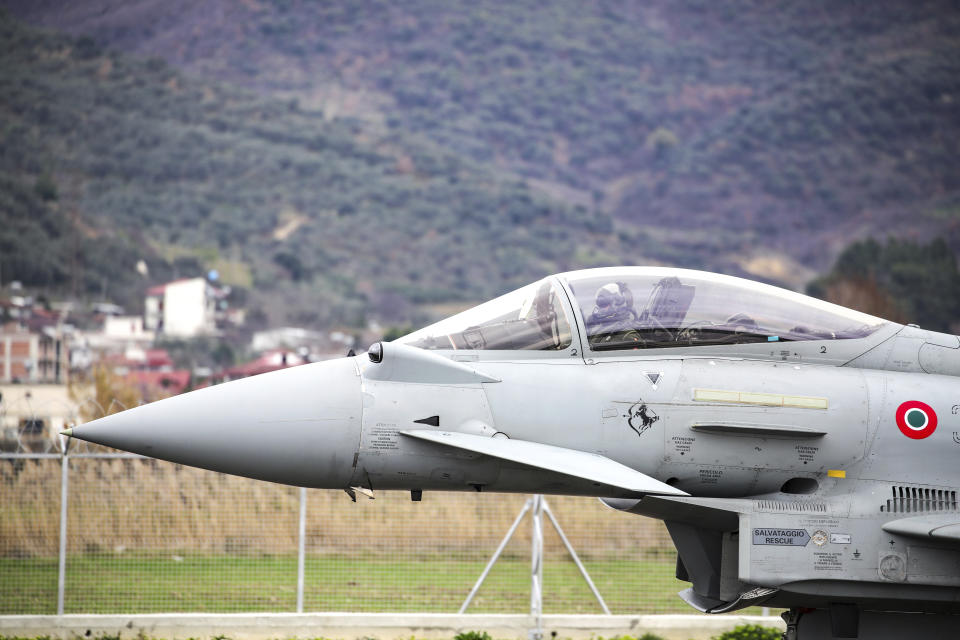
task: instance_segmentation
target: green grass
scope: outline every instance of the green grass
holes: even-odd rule
[[[56,613],[58,569],[57,558],[0,558],[0,614],[47,614]]]
[[[294,611],[296,598],[296,556],[220,556],[167,553],[159,554],[96,554],[69,556],[65,594],[65,612],[80,613]],[[305,569],[305,609],[309,611],[457,611],[485,564],[486,558],[465,560],[439,556],[397,558],[373,555],[364,557],[326,556],[307,557]],[[689,610],[675,594],[686,585],[673,577],[673,562],[668,559],[633,561],[605,560],[586,562],[590,574],[613,613],[640,613],[683,612]],[[0,614],[53,614],[56,605],[57,567],[56,558],[0,558]],[[471,605],[469,612],[524,612],[529,606],[529,558],[504,556],[497,563]],[[549,613],[597,613],[602,612],[573,563],[566,559],[547,560],[544,565],[545,611]]]

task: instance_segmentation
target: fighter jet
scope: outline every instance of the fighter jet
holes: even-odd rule
[[[103,418],[65,432],[74,437],[183,464],[286,484],[348,491],[410,490],[416,500],[425,491],[489,491],[597,496],[614,509],[664,520],[678,552],[677,577],[692,584],[679,595],[700,612],[721,613],[759,604],[787,608],[788,637],[956,637],[960,600],[960,337],[898,324],[772,286],[712,273],[656,267],[626,267],[576,271],[549,277],[388,343],[375,343],[366,354],[292,368],[185,394]]]

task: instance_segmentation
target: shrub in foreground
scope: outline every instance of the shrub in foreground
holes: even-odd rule
[[[714,637],[714,640],[781,640],[782,632],[775,628],[758,625],[748,624],[740,625],[731,630]]]

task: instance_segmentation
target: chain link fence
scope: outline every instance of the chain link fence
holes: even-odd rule
[[[412,502],[408,492],[376,492],[374,500],[358,494],[355,504],[345,492],[297,489],[82,446],[65,456],[54,452],[0,454],[0,614],[300,611],[399,612],[457,612],[523,507],[528,496],[472,493],[425,493],[421,502]],[[688,585],[674,579],[675,553],[661,522],[612,511],[593,498],[547,497],[546,501],[612,613],[688,612],[675,593]],[[525,517],[470,603],[467,612],[522,613],[530,609],[532,519]],[[543,519],[543,609],[545,613],[602,613],[602,609],[548,518]]]

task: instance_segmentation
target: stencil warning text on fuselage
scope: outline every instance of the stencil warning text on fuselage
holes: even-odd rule
[[[753,531],[753,545],[806,546],[810,539],[808,532],[803,529],[754,528]]]

